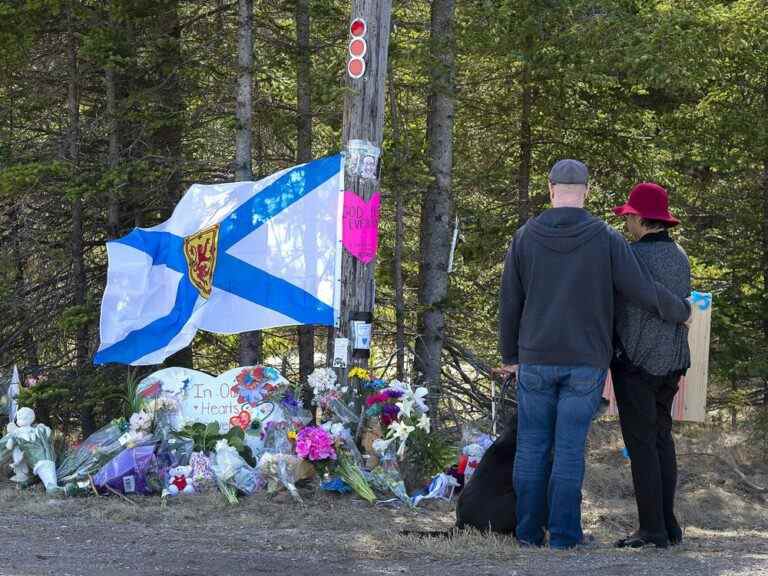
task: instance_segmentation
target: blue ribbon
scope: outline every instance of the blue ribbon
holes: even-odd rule
[[[693,291],[690,296],[692,305],[697,305],[701,311],[708,309],[712,303],[712,294]]]

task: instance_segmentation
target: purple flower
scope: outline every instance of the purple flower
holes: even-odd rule
[[[391,404],[387,404],[382,407],[382,413],[385,414],[389,416],[394,416],[396,417],[399,412],[399,407],[395,405]]]
[[[287,390],[284,395],[281,404],[286,408],[294,410],[298,409],[299,404],[292,391],[291,390]]]
[[[391,399],[395,399],[399,398],[403,395],[403,391],[399,390],[395,390],[389,389],[383,392],[384,395]]]
[[[388,426],[396,419],[398,414],[400,410],[398,406],[391,404],[386,404],[382,406],[381,417],[381,421],[384,426]]]

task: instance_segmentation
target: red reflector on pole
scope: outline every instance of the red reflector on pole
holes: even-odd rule
[[[366,33],[367,27],[364,19],[358,18],[353,20],[350,26],[350,32],[352,36],[357,37],[362,37]]]
[[[366,54],[367,50],[367,43],[361,38],[355,38],[350,41],[348,49],[349,53],[352,57],[362,58]]]
[[[357,79],[363,76],[365,72],[365,61],[360,58],[352,57],[349,61],[347,67],[348,73],[351,78]]]

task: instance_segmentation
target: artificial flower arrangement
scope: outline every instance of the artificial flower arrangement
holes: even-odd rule
[[[237,398],[238,404],[248,404],[253,407],[263,402],[271,399],[273,395],[282,391],[286,382],[277,370],[270,367],[256,366],[254,367],[245,368],[236,376],[236,384],[231,387],[231,391]]]
[[[424,400],[428,392],[425,387],[413,388],[410,383],[393,380],[388,384],[384,381],[371,379],[367,372],[358,368],[355,376],[364,380],[363,389],[370,391],[365,401],[367,408],[365,413],[366,417],[377,419],[382,431],[383,443],[378,445],[380,449],[387,449],[393,442],[398,445],[397,455],[402,457],[406,448],[408,439],[411,433],[418,429],[430,432],[430,420],[427,414],[428,408]]]

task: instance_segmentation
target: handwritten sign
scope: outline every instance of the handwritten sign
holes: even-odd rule
[[[343,225],[343,245],[354,257],[365,263],[372,261],[377,254],[378,242],[378,225],[380,214],[381,195],[377,191],[368,202],[349,190],[344,192]]]
[[[172,420],[174,428],[180,429],[184,424],[198,422],[203,423],[218,422],[221,430],[225,431],[234,425],[241,426],[256,419],[263,421],[273,415],[274,407],[271,402],[265,402],[271,393],[288,383],[275,369],[256,366],[249,366],[232,369],[218,376],[214,376],[188,368],[168,368],[155,372],[141,381],[137,388],[137,394],[148,401],[158,397],[169,396],[177,399],[180,407],[179,412]]]

